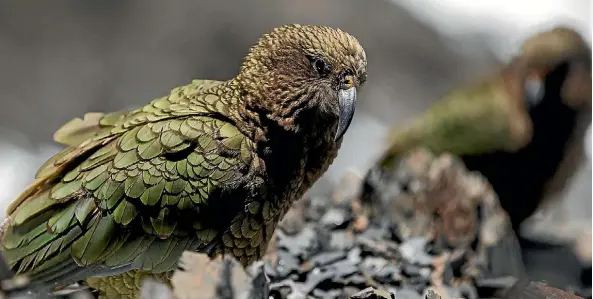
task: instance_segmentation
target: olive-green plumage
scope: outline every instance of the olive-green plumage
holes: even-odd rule
[[[212,255],[231,254],[245,266],[262,257],[276,225],[294,200],[298,199],[327,168],[335,156],[353,112],[356,89],[366,79],[366,55],[355,38],[342,31],[326,27],[290,25],[280,27],[262,37],[249,53],[236,77],[228,81],[195,80],[190,84],[173,89],[170,94],[136,110],[106,114],[90,113],[63,126],[54,136],[55,140],[69,147],[47,161],[38,171],[35,182],[12,203],[7,212],[12,222],[2,239],[5,258],[17,272],[28,274],[38,286],[67,284],[93,276],[121,275],[120,286],[113,286],[118,277],[89,279],[89,284],[101,288],[106,297],[105,284],[111,284],[113,289],[132,287],[122,281],[133,273],[154,274],[171,272],[184,249],[202,252]],[[138,292],[121,289],[121,298],[133,298]]]
[[[524,94],[522,87],[522,74],[513,68],[508,68],[483,81],[454,90],[446,95],[421,115],[409,123],[393,129],[390,133],[387,149],[379,164],[383,167],[391,167],[396,159],[408,151],[417,147],[425,147],[437,153],[450,152],[459,155],[475,154],[498,150],[513,151],[521,147],[529,140],[531,132],[531,124],[523,98]]]

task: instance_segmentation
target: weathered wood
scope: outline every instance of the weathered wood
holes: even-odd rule
[[[538,281],[533,281],[529,282],[526,280],[521,280],[514,285],[505,296],[504,299],[547,299],[551,298],[558,299],[581,299],[584,298],[548,285],[544,282]]]

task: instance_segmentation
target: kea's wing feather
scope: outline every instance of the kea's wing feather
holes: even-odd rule
[[[20,200],[9,212],[12,224],[3,237],[2,242],[9,264],[21,273],[25,272],[42,281],[60,281],[72,275],[74,266],[87,268],[82,275],[88,275],[88,269],[105,270],[128,265],[157,272],[171,269],[181,252],[196,244],[206,243],[214,239],[217,231],[207,222],[203,221],[204,211],[220,197],[221,192],[247,181],[252,170],[257,168],[252,142],[216,112],[214,102],[207,102],[203,99],[217,94],[204,92],[192,97],[185,96],[189,91],[172,90],[172,95],[154,101],[142,108],[131,112],[117,121],[113,126],[101,128],[90,138],[57,154],[41,168],[36,182],[20,196]]]
[[[109,125],[101,125],[101,120],[110,120],[114,118],[106,118],[104,113],[93,112],[91,113],[86,113],[83,118],[76,118],[69,121],[54,133],[54,141],[67,146],[76,146],[89,139],[93,138],[100,129]],[[125,117],[125,112],[113,113],[120,117]]]
[[[76,146],[89,139],[96,137],[97,133],[102,129],[116,126],[122,122],[125,118],[129,116],[127,111],[120,111],[108,114],[97,112],[86,113],[83,118],[75,118],[71,120],[58,129],[54,134],[54,141],[67,146]],[[170,97],[175,96],[174,92],[184,92],[188,96],[187,92],[195,94],[220,83],[220,81],[208,80],[195,80],[186,86],[175,88],[167,100],[170,101],[180,100]]]

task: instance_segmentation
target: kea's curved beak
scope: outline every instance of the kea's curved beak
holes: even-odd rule
[[[339,102],[339,123],[336,135],[334,141],[341,139],[349,127],[351,122],[354,115],[356,103],[357,94],[357,90],[355,86],[348,89],[340,89],[338,94]]]

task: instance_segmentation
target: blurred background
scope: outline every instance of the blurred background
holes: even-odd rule
[[[197,0],[75,0],[34,1],[0,0],[0,170],[0,217],[4,217],[4,208],[31,180],[37,168],[61,147],[51,141],[53,132],[66,122],[89,111],[113,111],[139,106],[195,78],[228,79],[236,74],[243,56],[260,35],[276,26],[287,23],[307,23],[339,27],[356,36],[365,48],[369,60],[368,81],[361,93],[357,113],[337,159],[312,192],[323,192],[339,179],[344,170],[352,169],[363,174],[382,149],[383,136],[389,126],[403,122],[421,112],[441,95],[457,85],[470,82],[495,70],[517,52],[521,40],[536,32],[562,24],[576,29],[591,43],[590,0],[489,1],[455,0],[274,0],[213,1]],[[525,233],[553,242],[574,243],[591,229],[591,162],[583,159],[579,171],[571,180],[571,187],[555,201],[551,213],[536,216]],[[579,276],[574,263],[562,263],[568,273]],[[553,233],[563,223],[564,233]],[[591,245],[590,235],[585,247]]]

